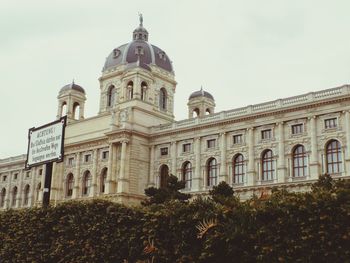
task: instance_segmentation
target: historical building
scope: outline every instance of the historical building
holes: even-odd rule
[[[174,121],[174,95],[176,84],[172,62],[162,49],[148,42],[149,34],[143,26],[141,18],[139,27],[133,31],[131,42],[115,48],[107,57],[100,79],[100,98],[98,115],[84,119],[85,90],[75,83],[68,84],[59,91],[57,118],[67,114],[68,122],[66,129],[64,162],[54,164],[51,197],[51,204],[73,199],[105,198],[124,203],[138,203],[143,197],[144,189],[150,186],[163,187],[170,172],[186,182],[186,193],[206,193],[208,189],[222,181],[228,182],[243,199],[268,190],[275,186],[286,187],[295,191],[303,191],[322,174],[328,173],[335,177],[350,178],[350,85],[343,86],[231,110],[215,113],[215,101],[212,95],[201,89],[190,94],[188,101],[188,120]],[[44,181],[45,167],[40,166],[24,171],[25,154],[0,160],[0,208],[10,208],[32,206],[40,203]]]

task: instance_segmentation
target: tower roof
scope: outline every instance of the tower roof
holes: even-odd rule
[[[85,94],[85,91],[81,86],[74,83],[74,79],[72,82],[72,83],[66,85],[61,88],[60,93],[66,91],[71,90],[75,90],[84,94]]]
[[[103,69],[104,71],[112,67],[118,66],[123,64],[128,66],[126,68],[141,67],[145,69],[151,70],[150,65],[154,65],[173,74],[173,69],[172,64],[170,59],[164,51],[158,47],[149,43],[148,38],[149,35],[147,30],[143,26],[143,18],[140,14],[140,21],[139,25],[133,32],[133,37],[131,42],[122,45],[112,50],[106,59]]]
[[[214,101],[214,97],[208,92],[204,91],[202,87],[200,87],[202,88],[198,91],[193,92],[189,97],[189,100],[200,97],[205,97],[210,99]]]

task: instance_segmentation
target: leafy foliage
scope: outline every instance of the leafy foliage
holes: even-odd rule
[[[67,202],[55,207],[4,211],[0,213],[0,262],[153,262],[177,263],[245,262],[349,262],[350,254],[350,181],[337,181],[327,177],[323,177],[313,186],[311,192],[303,193],[292,193],[282,189],[275,189],[267,199],[253,198],[244,202],[235,202],[236,198],[230,194],[225,195],[219,194],[220,203],[212,198],[197,198],[190,203],[174,198],[163,203],[131,208],[105,201],[98,200],[91,202]],[[220,193],[231,193],[225,185]],[[173,189],[178,188],[175,182]],[[224,202],[220,199],[224,196]]]
[[[189,194],[185,194],[180,192],[179,190],[184,189],[186,183],[183,181],[178,181],[177,177],[173,175],[170,175],[167,180],[167,182],[166,187],[158,188],[152,187],[145,189],[145,195],[149,197],[147,200],[142,203],[143,205],[160,204],[171,201],[172,200],[186,201],[192,196]]]

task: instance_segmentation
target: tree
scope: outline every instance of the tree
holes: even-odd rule
[[[234,191],[232,187],[225,182],[223,181],[216,186],[213,186],[213,189],[209,191],[209,194],[214,201],[220,203],[224,203],[225,201],[234,197]]]
[[[185,194],[180,192],[179,190],[184,189],[186,184],[185,181],[178,181],[177,177],[171,174],[168,178],[166,186],[162,188],[148,187],[150,188],[145,189],[145,193],[148,198],[146,201],[142,202],[143,205],[160,204],[167,202],[171,200],[177,200],[183,202],[187,201],[191,196],[190,194]]]

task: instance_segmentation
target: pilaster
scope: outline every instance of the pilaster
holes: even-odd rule
[[[318,178],[320,174],[319,173],[320,167],[318,159],[317,142],[317,126],[316,121],[317,117],[315,116],[313,116],[309,118],[310,127],[311,145],[311,149],[310,168],[310,178],[313,179],[318,179]]]
[[[194,191],[200,191],[203,185],[203,180],[201,177],[201,138],[199,137],[196,138],[195,139],[194,151],[195,155],[195,171],[194,176],[192,180],[192,190]]]
[[[255,143],[254,138],[254,128],[252,127],[248,129],[247,143],[248,147],[248,163],[247,180],[247,184],[250,186],[252,186],[256,184],[256,177],[254,151],[254,147]]]
[[[221,146],[220,144],[221,152],[221,160],[220,169],[219,182],[224,181],[228,182],[227,181],[227,163],[226,156],[227,158],[226,151],[226,133],[224,132],[220,134],[221,136]]]
[[[278,170],[277,176],[278,176],[277,180],[279,183],[283,183],[286,181],[287,169],[285,161],[285,147],[284,128],[284,124],[283,122],[279,122],[278,125],[279,136],[278,149],[278,163],[277,172]]]

